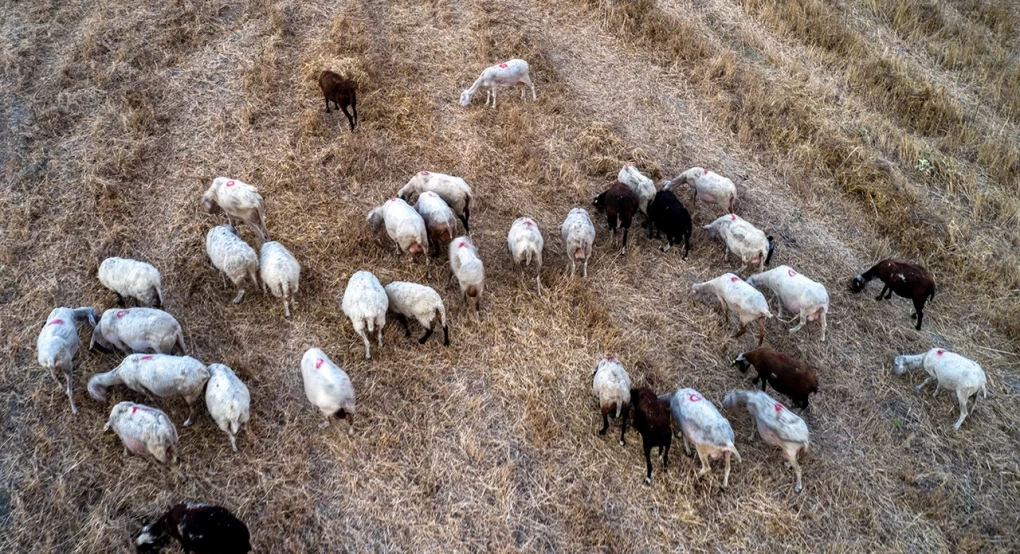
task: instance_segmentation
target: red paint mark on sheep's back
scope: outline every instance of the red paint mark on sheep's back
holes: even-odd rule
[[[940,356],[944,354],[945,351],[941,349],[940,349],[935,353]]]
[[[138,411],[138,406],[133,406],[132,409],[131,413],[134,414]]]
[[[783,407],[782,404],[778,403],[777,402],[774,406],[774,408],[777,413],[782,411]]]
[[[791,269],[787,271],[789,272],[788,273],[789,277],[795,277],[797,274],[798,273]]]
[[[419,174],[424,176],[429,175],[429,172],[424,170],[422,170]]]
[[[734,276],[735,277],[731,277],[730,280],[732,282],[736,282],[740,279],[738,277]]]
[[[608,354],[605,359],[611,361],[616,361],[617,359],[617,357],[613,354]]]
[[[465,248],[467,245],[467,243],[463,241],[458,244],[458,248]]]
[[[534,224],[531,220],[526,220],[522,223],[526,226],[530,226]]]
[[[506,63],[502,63],[498,65],[500,66],[498,67],[503,68],[507,68],[508,66],[508,64]]]
[[[692,402],[697,402],[702,400],[703,399],[699,396],[695,394],[690,394],[688,399]]]
[[[235,185],[237,183],[233,180],[229,180],[225,185],[227,187],[231,187]]]
[[[143,356],[139,359],[142,361],[148,361],[153,359],[155,357],[152,355],[145,355],[147,356]]]
[[[395,197],[391,197],[390,201],[392,202],[396,202],[397,201],[397,197],[393,196]]]
[[[708,169],[703,169],[703,176],[707,176],[710,172]]]
[[[632,168],[633,166],[634,165],[629,163],[624,166],[627,168]]]
[[[115,315],[118,319],[128,315],[129,311],[127,310],[119,310],[121,311],[117,311]]]
[[[783,360],[787,359],[786,358],[785,354],[778,354],[779,359]]]
[[[57,325],[65,323],[62,319],[57,318],[53,320],[52,320],[47,324],[49,325]]]
[[[738,217],[734,214],[730,214],[730,217],[731,221],[735,221],[737,218]]]
[[[318,358],[315,363],[315,368],[319,370],[324,363],[324,360],[320,358]]]

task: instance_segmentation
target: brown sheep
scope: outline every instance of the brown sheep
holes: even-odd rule
[[[794,405],[803,410],[808,408],[809,403],[808,398],[810,393],[818,393],[818,380],[814,370],[802,362],[770,349],[761,347],[738,355],[732,364],[744,374],[751,365],[757,372],[757,376],[752,380],[752,384],[758,384],[760,380],[763,393],[766,389],[766,382],[772,386],[774,390],[789,397]]]
[[[346,78],[336,73],[327,70],[320,73],[318,82],[324,96],[326,107],[326,112],[330,114],[330,100],[343,112],[349,121],[352,133],[357,124],[356,94],[357,84],[354,80]],[[353,117],[347,110],[346,106],[350,106],[353,113]]]
[[[900,260],[890,258],[881,261],[866,272],[855,277],[850,285],[854,293],[863,291],[869,281],[877,277],[884,283],[884,287],[876,299],[880,301],[884,299],[888,300],[894,292],[899,296],[910,299],[914,302],[915,312],[910,318],[918,320],[915,329],[920,330],[922,323],[924,306],[927,300],[935,298],[936,286],[932,275],[924,268],[916,264]]]
[[[669,413],[659,402],[657,396],[647,386],[636,389],[631,389],[631,405],[633,409],[633,427],[642,435],[644,452],[646,461],[647,473],[644,481],[646,485],[651,483],[652,465],[650,458],[650,453],[653,447],[659,447],[659,453],[663,458],[663,471],[665,472],[668,466],[668,453],[671,445],[672,433]]]
[[[618,218],[623,229],[622,253],[626,255],[626,249],[628,233],[634,214],[638,211],[639,201],[638,197],[626,184],[616,181],[612,186],[593,200],[593,205],[600,209],[605,209],[611,234],[614,244]]]

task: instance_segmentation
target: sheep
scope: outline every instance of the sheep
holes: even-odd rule
[[[353,434],[353,421],[355,413],[355,393],[349,377],[347,373],[334,364],[320,348],[310,348],[303,356],[301,364],[302,374],[306,395],[310,403],[319,408],[325,419],[319,426],[320,429],[329,426],[330,422],[329,418],[335,414],[341,419],[346,418],[349,425],[348,434]]]
[[[748,441],[753,440],[756,427],[764,442],[781,448],[785,460],[794,470],[796,475],[795,492],[800,493],[802,489],[802,473],[797,458],[801,451],[807,452],[809,447],[809,432],[806,424],[802,419],[762,391],[734,390],[726,393],[723,403],[727,410],[734,411],[745,406],[751,417],[751,433]]]
[[[617,222],[618,218],[623,229],[623,244],[622,253],[626,255],[626,244],[630,225],[639,203],[637,195],[626,185],[617,181],[593,200],[593,205],[597,208],[606,212],[612,243],[615,244]]]
[[[58,368],[64,373],[66,381],[66,392],[74,415],[78,413],[73,397],[73,360],[80,346],[77,324],[86,321],[94,328],[97,324],[97,313],[92,307],[83,307],[75,309],[60,307],[51,311],[41,329],[37,342],[38,361],[40,365],[48,370],[56,383],[61,386],[57,373]]]
[[[507,236],[508,249],[511,254],[516,265],[520,267],[522,262],[530,267],[533,258],[536,264],[536,278],[538,293],[541,297],[541,278],[542,256],[544,241],[538,225],[532,218],[522,217],[514,221]]]
[[[466,304],[472,299],[474,300],[476,315],[480,314],[481,301],[484,290],[485,273],[483,264],[478,255],[477,249],[466,235],[453,240],[449,246],[450,276],[447,282],[448,287],[451,281],[456,276]]]
[[[927,301],[934,298],[936,291],[936,287],[933,277],[927,270],[920,266],[906,261],[888,258],[881,261],[864,273],[855,276],[850,286],[855,293],[863,291],[869,281],[877,277],[885,284],[876,300],[880,301],[884,299],[889,300],[894,292],[901,297],[908,298],[913,301],[915,313],[911,315],[911,319],[917,319],[916,330],[921,330],[924,306]]]
[[[628,186],[635,194],[638,198],[638,210],[647,216],[649,215],[648,208],[656,194],[656,188],[654,182],[644,175],[631,164],[626,164],[621,170],[617,177],[617,181],[621,182]]]
[[[369,212],[367,220],[374,233],[380,238],[384,229],[386,234],[398,248],[398,254],[408,253],[412,255],[423,254],[427,265],[429,260],[427,253],[429,242],[424,220],[418,212],[403,200],[397,197],[393,197]]]
[[[342,298],[341,306],[343,312],[350,320],[355,330],[365,343],[365,359],[371,359],[370,344],[366,331],[371,334],[377,328],[378,347],[383,348],[382,335],[386,321],[385,317],[388,307],[388,298],[386,292],[375,275],[367,271],[357,271],[349,280]]]
[[[977,394],[979,390],[987,399],[986,378],[985,373],[977,363],[958,354],[934,347],[923,354],[897,356],[894,360],[894,373],[901,376],[908,370],[923,368],[929,376],[920,384],[915,387],[919,392],[933,380],[937,383],[932,398],[936,396],[941,387],[956,392],[961,415],[954,425],[955,431],[959,429],[977,401]],[[969,410],[968,403],[971,396],[975,398],[974,403]]]
[[[573,277],[575,273],[577,260],[583,259],[583,277],[587,278],[587,265],[592,253],[592,248],[595,238],[595,228],[586,210],[582,208],[574,208],[568,214],[561,226],[561,235],[570,263],[570,276]]]
[[[699,198],[704,202],[726,208],[730,214],[734,212],[733,206],[737,196],[735,184],[728,178],[700,167],[692,167],[674,179],[663,182],[663,188],[670,191],[675,184],[682,182],[689,184],[692,189],[692,204],[696,206],[696,202]]]
[[[810,279],[786,265],[781,265],[773,269],[750,276],[747,280],[748,284],[757,288],[763,285],[773,291],[780,299],[777,317],[782,318],[782,310],[784,306],[793,313],[799,313],[799,324],[789,330],[791,334],[799,331],[809,321],[819,320],[821,328],[821,342],[825,341],[827,324],[826,315],[829,308],[829,297],[824,285]]]
[[[740,257],[744,267],[750,264],[758,265],[759,272],[764,271],[764,267],[769,264],[774,250],[774,239],[770,234],[769,236],[735,214],[729,214],[720,217],[708,225],[703,227],[709,234],[721,237],[725,244],[724,253],[724,261],[728,261],[728,254],[732,252]]]
[[[149,455],[162,464],[177,463],[176,448],[178,441],[177,431],[168,416],[162,410],[124,400],[113,407],[103,432],[112,428],[122,441],[125,456],[131,453],[142,456]]]
[[[245,525],[226,509],[218,506],[196,503],[182,503],[174,506],[154,523],[144,526],[135,543],[139,551],[158,545],[167,535],[179,542],[184,552],[198,554],[246,554],[251,551],[249,530]]]
[[[614,355],[607,355],[597,363],[591,374],[593,394],[598,400],[603,422],[599,435],[605,435],[609,426],[608,415],[615,412],[614,418],[621,420],[621,432],[619,442],[621,446],[625,445],[625,436],[631,400],[631,379],[621,363]]]
[[[726,273],[714,279],[693,285],[693,292],[697,295],[713,292],[724,308],[724,321],[728,326],[730,307],[734,308],[739,318],[739,329],[730,338],[738,338],[746,332],[746,324],[757,319],[759,324],[758,347],[763,343],[765,332],[765,320],[774,317],[771,313],[766,299],[760,292],[732,273]]]
[[[269,240],[268,232],[265,221],[265,211],[263,199],[255,187],[239,180],[222,177],[217,177],[203,196],[201,201],[207,213],[214,213],[216,209],[221,209],[226,213],[229,226],[233,227],[232,217],[238,219],[255,229],[263,241]]]
[[[436,255],[457,235],[457,221],[451,208],[439,195],[431,191],[427,191],[420,194],[414,209],[420,214],[425,223],[429,241]]]
[[[256,290],[259,284],[257,278],[259,266],[259,261],[254,249],[238,236],[235,228],[228,224],[214,227],[210,229],[207,235],[206,245],[207,253],[214,267],[220,272],[224,288],[227,288],[225,276],[229,277],[234,285],[238,287],[238,292],[232,302],[238,305],[244,297],[245,291],[242,284],[245,277],[250,277],[255,284]]]
[[[721,455],[725,455],[725,468],[723,488],[728,488],[728,479],[730,472],[730,458],[731,454],[741,463],[741,457],[734,444],[734,433],[728,420],[708,401],[696,390],[689,388],[682,388],[671,394],[658,396],[658,403],[669,406],[673,420],[681,430],[686,455],[690,456],[689,442],[694,444],[702,466],[697,475],[698,479],[711,472],[710,459],[716,459]]]
[[[113,370],[95,375],[87,383],[88,392],[94,399],[103,402],[107,401],[109,386],[124,385],[136,392],[143,394],[151,402],[155,402],[155,397],[166,398],[180,396],[184,398],[189,408],[188,418],[182,423],[185,427],[190,426],[194,411],[194,405],[201,396],[210,375],[206,366],[196,359],[186,356],[176,356],[161,354],[133,354],[128,356]]]
[[[408,282],[394,281],[384,287],[388,300],[389,310],[394,313],[394,317],[405,330],[405,335],[409,337],[408,317],[418,321],[425,330],[425,334],[418,340],[419,344],[424,344],[433,332],[433,325],[437,318],[441,324],[444,336],[444,345],[449,346],[448,326],[445,307],[441,297],[433,288],[415,283]]]
[[[215,363],[208,366],[208,370],[210,375],[206,386],[205,397],[206,405],[211,416],[221,430],[228,434],[233,451],[237,453],[236,435],[242,427],[247,430],[250,417],[250,394],[248,388],[235,374],[231,368],[223,364]]]
[[[283,300],[286,319],[291,317],[290,307],[293,302],[293,295],[299,291],[300,271],[300,265],[291,253],[279,242],[272,241],[263,243],[260,254],[259,267],[262,284],[263,292],[271,291],[274,296]]]
[[[119,351],[128,353],[133,352],[165,354],[173,354],[176,348],[181,354],[186,354],[183,332],[179,324],[173,316],[161,310],[150,308],[131,308],[122,310],[110,309],[104,312],[98,324],[93,331],[89,350],[98,349],[105,352]]]
[[[670,416],[659,402],[654,392],[646,387],[630,390],[630,402],[633,409],[633,428],[639,431],[642,437],[647,473],[644,481],[646,485],[651,483],[652,466],[650,458],[650,453],[653,447],[659,447],[659,454],[663,459],[663,473],[668,469],[668,455],[672,440],[672,435],[670,425]]]
[[[163,302],[163,294],[161,288],[161,277],[159,271],[149,263],[117,257],[105,259],[100,265],[98,271],[98,279],[104,287],[116,293],[120,304],[125,306],[125,300],[129,298],[135,300],[136,304],[148,306],[161,307]]]
[[[512,59],[502,63],[491,66],[483,70],[472,86],[461,93],[460,100],[460,105],[465,108],[471,103],[473,95],[481,88],[486,88],[486,105],[488,105],[491,97],[492,109],[496,107],[496,93],[499,88],[508,88],[522,83],[531,89],[533,100],[537,100],[534,86],[530,78],[528,62],[521,59]],[[521,99],[525,99],[525,89],[521,89]]]
[[[341,110],[348,119],[352,133],[357,125],[356,95],[357,85],[356,81],[344,77],[331,71],[325,70],[320,73],[318,83],[325,99],[326,113],[330,113],[330,100],[334,103],[337,109]],[[353,115],[347,111],[347,106],[351,107]]]
[[[443,201],[447,203],[463,224],[466,235],[470,233],[469,222],[471,205],[473,197],[471,187],[461,178],[439,173],[430,172],[422,170],[415,175],[398,191],[397,196],[406,201],[413,194],[420,194],[430,191],[438,195]]]
[[[657,191],[648,209],[648,219],[646,223],[648,230],[648,238],[652,239],[653,225],[656,230],[657,238],[662,232],[666,233],[668,243],[660,248],[665,253],[683,238],[685,248],[683,260],[687,261],[689,253],[689,242],[692,232],[692,221],[690,215],[672,191],[668,190]]]
[[[803,410],[809,408],[809,395],[818,391],[818,380],[815,370],[806,364],[800,361],[773,350],[759,347],[753,350],[739,354],[732,362],[732,366],[737,367],[741,373],[745,373],[749,367],[753,366],[757,373],[756,377],[752,380],[752,384],[758,384],[760,380],[762,392],[766,391],[766,383],[772,386],[774,390],[789,397],[794,405]]]

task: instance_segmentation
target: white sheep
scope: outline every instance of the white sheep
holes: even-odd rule
[[[310,403],[319,408],[326,420],[318,426],[325,429],[330,423],[329,418],[336,413],[341,418],[346,418],[349,424],[348,434],[353,434],[353,422],[355,411],[355,393],[348,374],[333,363],[320,348],[310,348],[303,356],[301,364],[302,374],[306,395]]]
[[[161,307],[163,302],[160,273],[153,265],[136,260],[117,257],[110,257],[101,263],[98,270],[98,278],[102,285],[117,294],[119,302],[123,304],[127,298],[134,299],[138,305]]]
[[[570,263],[570,277],[574,276],[576,269],[576,260],[584,259],[583,272],[583,277],[587,278],[587,265],[592,253],[592,248],[595,238],[595,228],[586,210],[582,208],[574,208],[568,214],[561,226],[561,234]]]
[[[229,225],[233,226],[233,218],[239,219],[256,230],[264,241],[269,239],[265,221],[265,211],[263,199],[255,187],[241,181],[224,177],[216,177],[202,198],[202,203],[208,213],[213,213],[216,208],[220,208],[226,213]]]
[[[618,419],[622,417],[619,444],[625,445],[625,435],[631,399],[631,379],[620,361],[614,355],[607,355],[596,365],[591,374],[593,394],[598,400],[603,420],[603,426],[598,434],[605,435],[609,426],[608,415],[614,413],[613,417]]]
[[[40,332],[37,342],[38,361],[40,365],[48,370],[58,386],[62,386],[57,375],[57,368],[64,373],[66,381],[66,392],[74,415],[78,413],[73,398],[73,380],[74,358],[80,346],[77,324],[86,321],[94,328],[97,324],[97,313],[92,307],[75,308],[59,307],[50,312]]]
[[[415,283],[398,281],[394,281],[384,287],[388,300],[390,311],[394,312],[395,318],[404,328],[406,336],[410,336],[410,331],[408,325],[408,318],[413,318],[425,329],[425,333],[419,340],[419,344],[424,344],[433,332],[433,325],[437,319],[441,324],[444,335],[444,345],[449,346],[449,341],[446,311],[441,297],[433,288]]]
[[[922,383],[916,386],[916,390],[920,391],[934,379],[936,383],[936,388],[932,395],[933,399],[941,388],[956,392],[960,408],[960,416],[954,425],[954,429],[958,430],[969,413],[968,402],[971,396],[975,397],[974,406],[977,400],[976,394],[980,391],[987,399],[986,376],[979,364],[958,354],[943,349],[933,348],[923,354],[897,356],[894,361],[894,371],[896,375],[902,375],[909,369],[923,368],[929,375]]]
[[[781,265],[773,269],[750,276],[747,280],[748,284],[754,287],[766,286],[778,296],[780,301],[777,316],[782,319],[784,306],[793,313],[799,314],[799,324],[789,330],[791,334],[798,331],[809,321],[819,320],[821,328],[821,342],[825,341],[827,324],[826,315],[829,308],[829,296],[824,285],[808,278],[786,265]]]
[[[522,217],[513,222],[507,237],[508,249],[511,254],[516,265],[520,268],[522,263],[530,267],[532,260],[536,262],[536,278],[538,293],[541,297],[541,278],[542,256],[544,241],[538,225],[532,218]]]
[[[221,272],[224,288],[227,287],[224,275],[230,278],[232,283],[239,288],[237,295],[232,301],[235,305],[240,303],[245,293],[242,283],[246,277],[250,277],[255,284],[256,290],[259,284],[257,278],[259,266],[258,258],[253,248],[238,236],[235,229],[229,225],[220,225],[209,230],[206,242],[207,253],[214,267]]]
[[[729,312],[732,307],[739,317],[739,330],[730,338],[738,338],[746,332],[746,324],[758,319],[759,325],[759,337],[758,347],[762,345],[765,332],[765,320],[772,317],[767,300],[758,290],[748,284],[732,273],[726,273],[714,279],[701,283],[694,284],[692,288],[695,294],[703,294],[714,293],[724,308],[724,318],[726,325],[729,325]]]
[[[398,253],[423,254],[427,264],[429,260],[427,253],[429,243],[425,222],[419,213],[402,199],[397,197],[393,197],[369,212],[367,219],[370,227],[377,236],[381,238],[384,231],[398,248]]]
[[[696,201],[700,199],[704,202],[714,204],[727,209],[730,214],[734,212],[733,206],[737,194],[735,185],[731,180],[723,176],[700,167],[692,167],[677,177],[663,182],[663,190],[671,190],[675,184],[683,182],[689,184],[692,189],[692,205],[696,205]]]
[[[236,434],[243,428],[247,430],[250,417],[250,394],[248,388],[235,374],[231,368],[222,364],[215,363],[208,366],[210,376],[206,386],[205,399],[208,411],[221,430],[228,434],[233,451],[237,452],[236,439]]]
[[[439,173],[431,172],[422,170],[415,175],[398,191],[397,196],[407,202],[412,194],[421,194],[430,191],[438,195],[453,211],[464,225],[465,233],[470,233],[469,222],[471,205],[473,197],[471,187],[461,178]]]
[[[344,313],[350,320],[355,330],[364,341],[366,358],[371,360],[370,343],[366,332],[371,333],[377,329],[378,345],[381,349],[383,345],[382,336],[386,321],[385,317],[388,307],[388,298],[386,292],[374,274],[367,271],[357,271],[349,280],[342,298],[341,306]]]
[[[115,349],[124,352],[146,352],[172,354],[177,347],[182,355],[186,350],[182,329],[174,317],[165,311],[151,308],[130,308],[128,309],[111,309],[104,312],[98,324],[93,331],[90,350],[97,348],[109,352]]]
[[[291,318],[290,307],[294,302],[293,295],[299,291],[300,271],[300,265],[291,253],[279,242],[274,241],[262,243],[259,264],[259,268],[264,294],[268,288],[274,296],[283,300],[285,309],[285,318]]]
[[[128,356],[113,370],[95,375],[88,381],[88,392],[96,400],[106,403],[108,390],[111,386],[122,385],[136,392],[143,394],[152,403],[158,398],[184,397],[189,409],[188,418],[182,423],[185,427],[190,426],[195,404],[201,396],[210,375],[205,365],[193,357],[159,354],[134,354]]]
[[[480,313],[481,300],[484,290],[485,273],[483,264],[478,255],[478,250],[466,235],[452,240],[449,246],[450,274],[447,285],[451,282],[454,276],[456,276],[466,304],[474,299],[476,315]]]
[[[446,202],[437,194],[431,191],[427,191],[420,194],[415,207],[416,211],[420,214],[425,223],[429,242],[437,253],[448,245],[451,240],[457,235],[457,222],[454,212]]]
[[[656,189],[654,181],[644,175],[632,164],[626,164],[621,170],[617,176],[617,180],[627,185],[637,196],[639,200],[638,207],[641,212],[648,216],[648,207],[656,195]]]
[[[176,448],[178,441],[177,431],[168,416],[160,410],[140,404],[124,401],[114,406],[103,431],[111,429],[120,437],[124,446],[124,454],[132,453],[143,456],[150,455],[162,464],[177,461]]]
[[[668,404],[674,421],[681,430],[684,441],[685,452],[690,455],[689,441],[695,445],[702,467],[696,475],[700,478],[711,471],[710,460],[717,459],[721,455],[725,456],[725,468],[723,488],[727,488],[730,471],[730,458],[731,452],[740,463],[741,457],[734,444],[734,433],[728,420],[708,401],[696,390],[689,388],[683,388],[670,395],[663,395],[658,397],[660,404]]]
[[[745,406],[751,417],[751,433],[748,441],[753,440],[755,428],[766,443],[782,448],[784,459],[794,469],[796,476],[795,492],[800,493],[802,489],[802,473],[798,461],[798,454],[802,451],[807,452],[809,447],[809,432],[806,423],[797,415],[762,391],[742,390],[732,390],[725,395],[723,403],[725,408],[731,412]]]
[[[500,88],[508,88],[522,83],[531,89],[533,100],[537,99],[534,86],[530,78],[528,62],[521,59],[512,59],[502,63],[487,67],[470,87],[462,92],[460,98],[460,105],[464,107],[470,105],[473,95],[481,88],[485,88],[487,93],[486,100],[488,106],[491,97],[492,108],[496,107],[496,91]],[[521,88],[521,99],[524,100],[526,90]]]
[[[731,251],[740,258],[744,267],[750,264],[758,265],[758,272],[764,271],[764,266],[769,264],[774,250],[774,239],[752,225],[735,214],[729,214],[720,217],[708,225],[702,227],[712,235],[718,235],[725,242],[724,261],[728,260],[728,256]]]

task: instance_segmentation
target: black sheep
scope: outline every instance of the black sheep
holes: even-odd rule
[[[182,503],[174,506],[153,524],[145,526],[136,541],[136,546],[139,552],[157,552],[167,536],[177,539],[185,552],[196,554],[246,554],[251,551],[249,531],[245,525],[226,509],[218,506],[190,503]]]
[[[683,259],[687,261],[689,252],[689,240],[692,233],[692,221],[689,213],[671,190],[662,190],[657,192],[654,198],[648,207],[648,219],[646,223],[648,230],[648,237],[652,239],[653,225],[656,231],[656,238],[660,237],[662,232],[666,233],[668,244],[661,247],[662,252],[666,252],[683,237],[685,250]]]
[[[666,409],[660,404],[655,393],[646,387],[631,390],[631,402],[633,417],[633,428],[639,431],[643,439],[643,446],[647,470],[645,484],[651,484],[652,464],[650,458],[650,453],[653,447],[659,447],[659,453],[663,458],[663,471],[665,472],[668,466],[668,454],[671,444],[672,436],[670,416]]]

